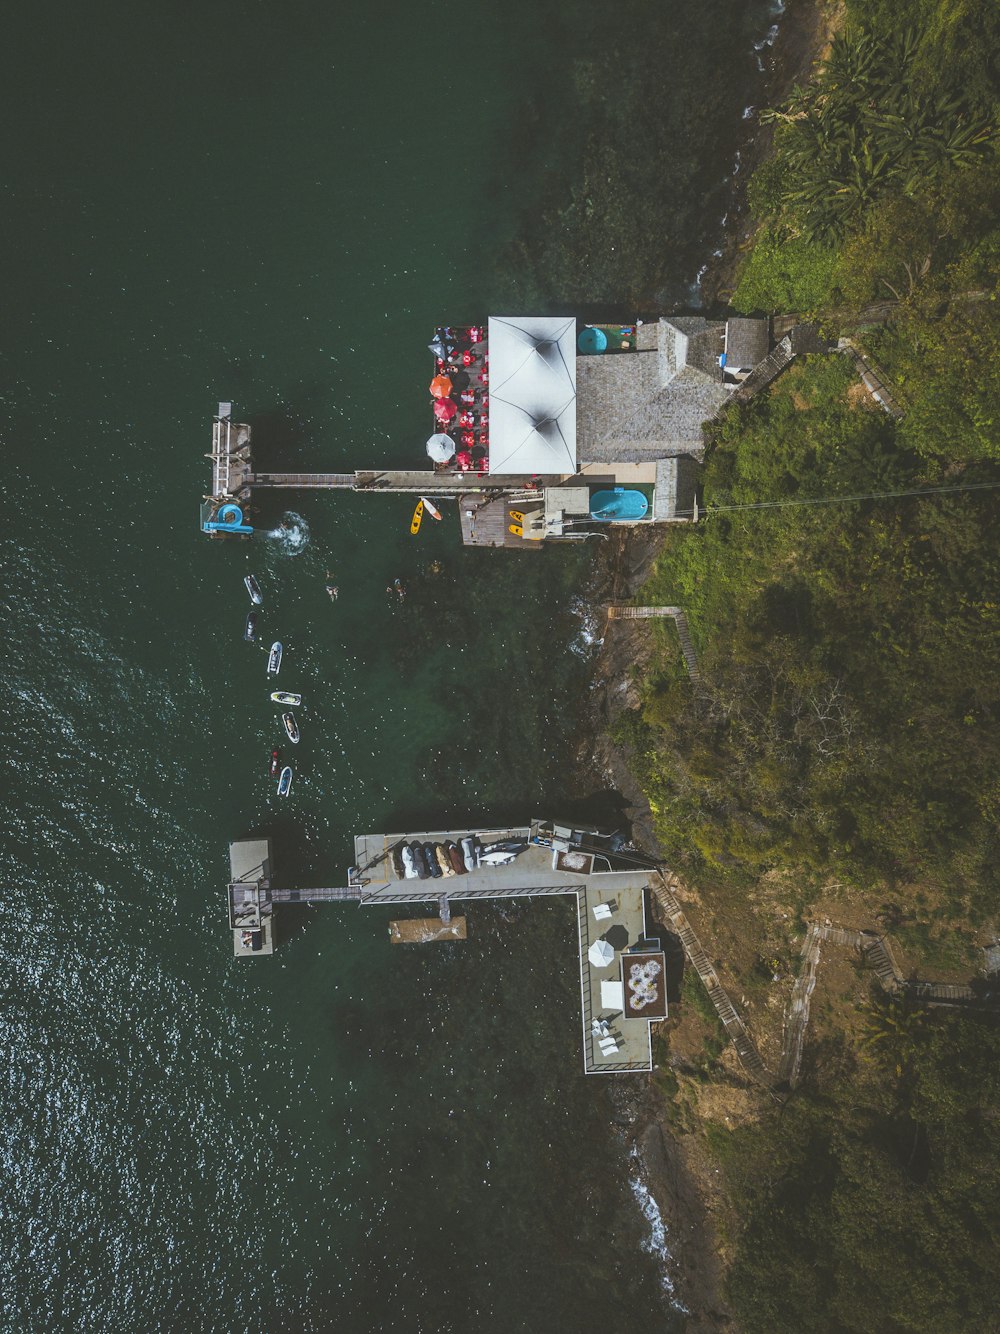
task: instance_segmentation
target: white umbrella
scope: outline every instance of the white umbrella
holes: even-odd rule
[[[589,947],[588,956],[593,966],[597,968],[605,967],[611,963],[616,955],[614,949],[606,940],[598,939]]]
[[[426,452],[432,461],[442,463],[447,462],[454,457],[456,450],[455,442],[447,433],[439,432],[431,436],[426,443]]]

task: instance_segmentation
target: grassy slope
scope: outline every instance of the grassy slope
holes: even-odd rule
[[[816,218],[793,196],[801,168],[779,128],[775,162],[762,168],[750,194],[762,223],[733,304],[743,310],[798,309],[866,343],[895,383],[907,415],[898,425],[872,406],[841,357],[815,358],[797,366],[748,409],[731,414],[708,445],[704,483],[710,514],[696,530],[671,532],[642,600],[685,605],[703,660],[703,693],[691,695],[669,629],[663,626],[655,668],[643,679],[643,707],[619,724],[634,744],[667,856],[701,892],[700,917],[762,1037],[772,1036],[794,963],[788,935],[798,916],[820,914],[893,931],[908,965],[924,976],[970,976],[976,965],[975,943],[996,931],[1000,748],[1000,692],[994,668],[1000,643],[1000,489],[760,512],[725,510],[731,504],[1000,481],[1000,307],[995,296],[1000,237],[994,218],[1000,175],[991,141],[920,176],[878,183],[833,231],[812,230]],[[983,1018],[888,1009],[863,975],[831,962],[818,987],[803,1083],[781,1115],[766,1113],[733,1129],[710,1123],[704,1140],[724,1171],[731,1203],[729,1294],[748,1330],[988,1330],[1000,1226],[995,1027]],[[911,0],[904,6],[856,1],[849,17],[888,39],[912,23],[902,94],[924,99],[959,88],[958,126],[996,119],[1000,10],[959,0]],[[663,1087],[673,1121],[698,1133],[686,1107],[692,1083]],[[889,322],[866,325],[866,303],[892,301]]]

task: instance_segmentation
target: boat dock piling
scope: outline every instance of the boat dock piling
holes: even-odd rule
[[[658,941],[647,936],[646,897],[656,872],[656,863],[615,847],[612,840],[594,831],[537,819],[528,825],[509,828],[356,835],[355,856],[346,887],[325,889],[292,889],[271,887],[270,844],[265,839],[247,839],[231,845],[230,921],[237,957],[274,952],[274,906],[287,903],[355,902],[363,906],[436,903],[438,918],[398,920],[390,925],[391,940],[398,943],[466,939],[465,918],[452,918],[451,903],[456,900],[574,896],[576,907],[585,1073],[592,1074],[638,1072],[652,1069],[650,1024],[667,1017],[666,960]],[[519,849],[507,863],[482,863],[465,873],[435,879],[396,879],[392,854],[405,843],[456,844],[471,836],[483,847],[500,844]],[[268,925],[258,944],[245,943],[257,920]]]

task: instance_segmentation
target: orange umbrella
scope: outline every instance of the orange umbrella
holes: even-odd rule
[[[431,381],[429,386],[430,394],[436,398],[444,398],[451,394],[453,386],[451,379],[445,375],[437,375]]]

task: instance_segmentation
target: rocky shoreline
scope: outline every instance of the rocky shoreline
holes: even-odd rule
[[[615,1118],[637,1159],[645,1184],[666,1226],[665,1295],[685,1334],[732,1334],[737,1327],[723,1293],[725,1243],[718,1223],[727,1206],[714,1180],[717,1174],[695,1134],[678,1134],[665,1120],[663,1099],[652,1080],[622,1079],[609,1090]],[[602,787],[617,790],[631,822],[634,842],[652,853],[660,854],[648,801],[634,775],[634,757],[628,746],[611,740],[616,717],[640,703],[639,680],[654,651],[647,625],[622,621],[609,630],[605,617],[608,603],[632,599],[648,577],[663,539],[653,530],[633,529],[610,533],[598,556],[588,599],[602,639],[595,661],[584,736],[575,759],[580,791],[593,786],[596,774]],[[825,51],[843,13],[839,0],[788,0],[772,42],[760,49],[766,64],[766,105],[780,101],[795,83],[804,81]],[[752,172],[770,150],[772,133],[753,116],[752,135],[740,155],[724,237],[700,279],[704,308],[723,307],[731,294],[742,256],[752,239],[753,227],[746,208],[746,184]]]
[[[772,41],[761,46],[757,54],[763,63],[764,91],[761,106],[753,107],[747,121],[747,137],[739,155],[732,178],[724,231],[717,251],[709,260],[700,280],[702,304],[706,310],[725,308],[734,291],[743,257],[752,242],[755,230],[747,208],[747,187],[753,172],[770,153],[773,136],[771,126],[760,123],[759,114],[762,108],[779,104],[795,85],[806,83],[817,61],[825,55],[833,35],[843,21],[843,0],[788,0],[775,25],[777,31]]]

